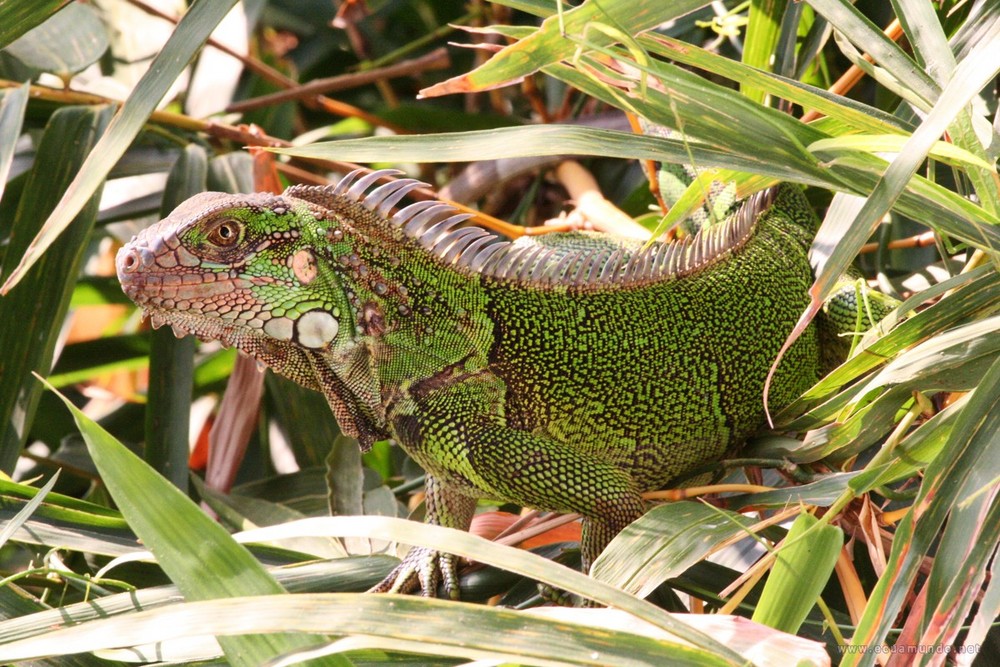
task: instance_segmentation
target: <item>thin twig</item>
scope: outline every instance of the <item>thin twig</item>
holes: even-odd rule
[[[323,96],[319,96],[314,99],[308,99],[302,102],[308,106],[317,108],[327,113],[341,117],[357,117],[374,126],[387,128],[397,133],[405,133],[405,130],[357,107]],[[241,54],[209,37],[207,44],[240,61],[246,68],[272,83],[282,88],[297,86],[298,82],[279,71],[254,58]],[[129,0],[132,4],[146,12],[177,25],[179,19],[164,13],[140,0]]]
[[[226,112],[242,112],[291,100],[298,100],[316,95],[365,85],[379,80],[406,76],[427,71],[445,69],[451,65],[447,51],[442,47],[418,58],[404,61],[381,68],[331,77],[316,79],[306,84],[288,88],[283,91],[235,102],[227,107]]]
[[[893,240],[886,244],[886,249],[892,250],[897,249],[912,248],[916,248],[934,245],[936,239],[934,231],[929,231],[924,233],[906,238]],[[860,251],[861,254],[876,252],[879,248],[881,244],[877,242],[874,242],[863,245]]]
[[[223,44],[218,42],[210,37],[205,43],[238,60],[248,69],[274,84],[284,87],[297,85],[296,81],[278,70],[256,59],[240,53]],[[127,0],[133,5],[147,13],[177,25],[179,19],[163,12],[141,0]]]

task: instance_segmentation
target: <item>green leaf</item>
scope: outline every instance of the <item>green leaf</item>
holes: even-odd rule
[[[837,417],[838,421],[825,428],[810,432],[809,449],[796,453],[800,459],[813,460],[828,456],[841,460],[854,455],[876,442],[892,429],[901,408],[911,399],[913,392],[966,391],[976,387],[994,359],[1000,357],[1000,338],[994,335],[1000,322],[1000,316],[959,327],[933,337],[900,355],[866,381],[814,411],[810,416],[821,415],[826,419]],[[801,425],[808,420],[798,420]]]
[[[817,269],[817,280],[810,291],[815,306],[830,294],[836,282],[867,240],[880,220],[903,191],[934,144],[975,95],[1000,72],[1000,23],[991,32],[992,37],[974,47],[972,53],[962,61],[937,102],[865,199],[847,195],[836,195],[814,243],[813,262]]]
[[[105,484],[131,526],[147,548],[155,555],[161,567],[189,600],[259,595],[283,595],[285,591],[247,550],[235,542],[225,530],[201,511],[190,499],[122,445],[63,397],[64,402],[73,415]],[[257,665],[278,654],[315,643],[316,639],[301,635],[269,634],[219,639],[228,658],[235,665]]]
[[[792,415],[800,415],[805,408],[834,396],[837,390],[891,359],[916,344],[969,318],[989,316],[1000,309],[1000,277],[991,266],[981,266],[971,271],[955,276],[912,296],[899,306],[871,335],[864,338],[855,355],[825,377],[779,414],[776,423],[798,430],[812,428],[827,415],[837,412],[844,407],[817,408],[818,412],[805,416],[802,421],[791,421]],[[923,304],[938,300],[911,317],[907,315]],[[761,452],[761,456],[784,455]],[[888,334],[882,333],[886,328],[892,328]]]
[[[2,548],[6,543],[37,509],[54,486],[58,479],[60,471],[57,470],[45,485],[39,489],[37,494],[10,520],[5,523],[0,531],[0,548]]]
[[[849,473],[834,473],[823,475],[816,481],[806,484],[774,489],[756,493],[734,496],[728,499],[729,506],[735,508],[758,508],[770,507],[776,509],[798,504],[806,504],[820,506],[829,506],[847,489],[851,482],[859,473],[851,472]]]
[[[838,120],[859,131],[878,133],[910,130],[910,126],[899,119],[876,108],[801,82],[754,68],[676,39],[655,32],[640,38],[639,43],[652,53],[737,82],[751,83],[756,88],[809,109],[813,109]]]
[[[6,0],[0,3],[0,48],[5,47],[16,39],[36,26],[41,24],[50,16],[66,5],[70,4],[70,0]]]
[[[112,121],[106,134],[90,154],[37,235],[27,249],[17,266],[0,289],[0,294],[6,294],[23,278],[27,271],[66,228],[101,184],[108,173],[126,150],[170,87],[215,27],[235,4],[236,0],[197,0],[183,17],[169,40]],[[51,199],[60,189],[48,191],[46,198]]]
[[[880,83],[923,109],[929,109],[932,102],[938,98],[940,90],[931,78],[902,48],[890,39],[852,4],[841,0],[810,0],[810,6],[825,17],[836,30],[855,45],[860,45],[878,64],[877,68],[862,58],[860,52],[854,56],[847,54],[855,64],[871,75]]]
[[[818,598],[833,571],[843,545],[843,532],[837,527],[820,523],[812,514],[804,513],[799,515],[789,530],[782,546],[778,548],[776,561],[771,570],[752,618],[757,622],[790,633],[797,632]]]
[[[15,59],[24,68],[28,70],[28,78],[43,72],[51,73],[66,79],[97,61],[108,48],[107,30],[92,7],[78,3],[71,3],[42,24],[23,35],[4,49],[4,55]]]
[[[884,641],[923,563],[923,557],[938,540],[940,528],[959,500],[963,491],[967,494],[966,480],[972,477],[995,479],[1000,473],[1000,460],[995,455],[996,436],[1000,431],[1000,358],[996,358],[965,405],[951,433],[947,445],[927,468],[917,496],[910,510],[900,522],[893,540],[893,547],[885,570],[874,589],[850,643],[856,646],[874,646]],[[874,655],[846,653],[842,665],[871,664]]]
[[[594,578],[641,597],[646,597],[664,581],[677,576],[718,548],[720,544],[740,535],[747,535],[747,529],[754,521],[737,513],[714,508],[695,501],[682,501],[661,505],[652,509],[619,533],[593,564],[590,572]]]
[[[348,160],[362,162],[451,162],[547,155],[587,155],[686,163],[692,159],[700,166],[726,167],[736,170],[767,174],[779,179],[803,180],[803,173],[767,155],[742,154],[696,143],[687,145],[681,140],[604,129],[567,125],[550,124],[464,132],[400,136],[373,137],[318,143],[302,147],[269,149],[276,153],[305,158]],[[805,178],[805,182],[822,185],[825,180]]]
[[[50,370],[56,345],[78,272],[88,248],[87,242],[96,218],[101,180],[95,184],[98,189],[72,222],[68,231],[16,289],[0,299],[0,348],[3,352],[0,368],[4,381],[0,386],[0,423],[3,429],[0,445],[0,469],[11,471],[24,444],[36,410],[41,388],[31,376],[32,372],[46,373]],[[73,179],[84,162],[84,157],[107,127],[112,111],[106,107],[63,107],[53,114],[43,134],[11,228],[11,235],[5,258],[11,260],[19,255],[53,207],[52,188],[62,188]],[[7,270],[11,262],[6,261],[3,268]]]
[[[11,541],[110,556],[116,556],[135,551],[137,544],[135,536],[129,529],[123,518],[115,511],[57,493],[50,492],[15,533]],[[38,495],[40,489],[0,479],[0,523],[14,522],[16,518]]]
[[[145,334],[128,334],[130,335],[110,336],[71,344],[64,348],[48,380],[53,386],[60,387],[87,380],[100,373],[116,370],[141,368],[147,365],[151,339]]]
[[[869,134],[855,134],[817,141],[809,146],[809,150],[825,160],[830,159],[835,160],[839,154],[847,152],[885,153],[901,153],[906,143],[907,137],[894,134],[873,135]],[[953,144],[937,140],[928,152],[929,157],[957,166],[968,165],[996,172],[995,166],[988,163],[981,158]]]
[[[743,64],[768,72],[771,68],[771,64],[780,35],[782,17],[788,4],[787,0],[751,0],[742,58]],[[741,85],[741,92],[749,99],[758,103],[763,103],[766,95],[764,91],[744,81]]]

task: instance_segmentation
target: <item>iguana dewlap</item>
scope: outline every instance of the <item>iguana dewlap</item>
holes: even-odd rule
[[[611,538],[643,511],[640,492],[662,487],[689,469],[717,460],[764,424],[762,392],[768,370],[807,303],[813,276],[806,253],[818,222],[798,188],[782,185],[744,200],[726,220],[680,243],[637,246],[607,236],[578,234],[563,240],[510,244],[479,228],[460,225],[468,217],[439,202],[418,202],[389,214],[418,181],[403,179],[372,189],[377,180],[399,172],[378,171],[358,179],[355,172],[333,187],[291,187],[281,195],[204,193],[190,199],[162,221],[143,231],[118,253],[118,273],[126,294],[148,313],[154,325],[165,324],[239,348],[280,373],[325,395],[342,430],[368,448],[375,439],[391,438],[427,471],[426,516],[429,523],[467,529],[479,497],[583,515],[582,561],[587,568]],[[440,574],[450,595],[458,596],[453,556],[416,548],[376,590],[435,592]],[[820,364],[817,334],[811,327],[783,358],[769,392],[773,408],[788,402],[817,380]]]

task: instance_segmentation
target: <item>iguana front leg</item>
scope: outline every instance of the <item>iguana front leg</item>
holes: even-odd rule
[[[457,572],[457,556],[422,547],[413,547],[398,566],[381,582],[369,592],[394,593],[411,593],[419,588],[424,596],[435,596],[439,585],[443,581],[446,594],[451,599],[460,599]],[[425,523],[464,530],[468,530],[475,510],[476,498],[456,491],[429,473],[425,482]]]
[[[475,505],[470,496],[491,497],[545,510],[580,513],[583,517],[582,560],[585,571],[608,543],[622,528],[642,514],[643,504],[636,485],[628,471],[549,437],[510,427],[504,415],[505,386],[502,380],[487,370],[467,372],[456,367],[429,379],[413,383],[391,402],[386,414],[396,441],[429,472],[432,482],[428,490],[427,522],[466,528]],[[374,590],[397,591],[412,587],[416,576],[427,594],[437,575],[427,570],[436,566],[446,570],[454,565],[454,561],[420,548]],[[457,591],[457,583],[447,581],[454,571],[444,573],[446,590]]]

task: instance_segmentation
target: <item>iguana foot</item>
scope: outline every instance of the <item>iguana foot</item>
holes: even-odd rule
[[[419,589],[424,597],[436,597],[440,584],[443,580],[445,596],[453,600],[458,600],[460,591],[457,574],[458,556],[426,548],[414,547],[407,554],[401,563],[381,582],[368,591],[378,593],[411,593]]]

